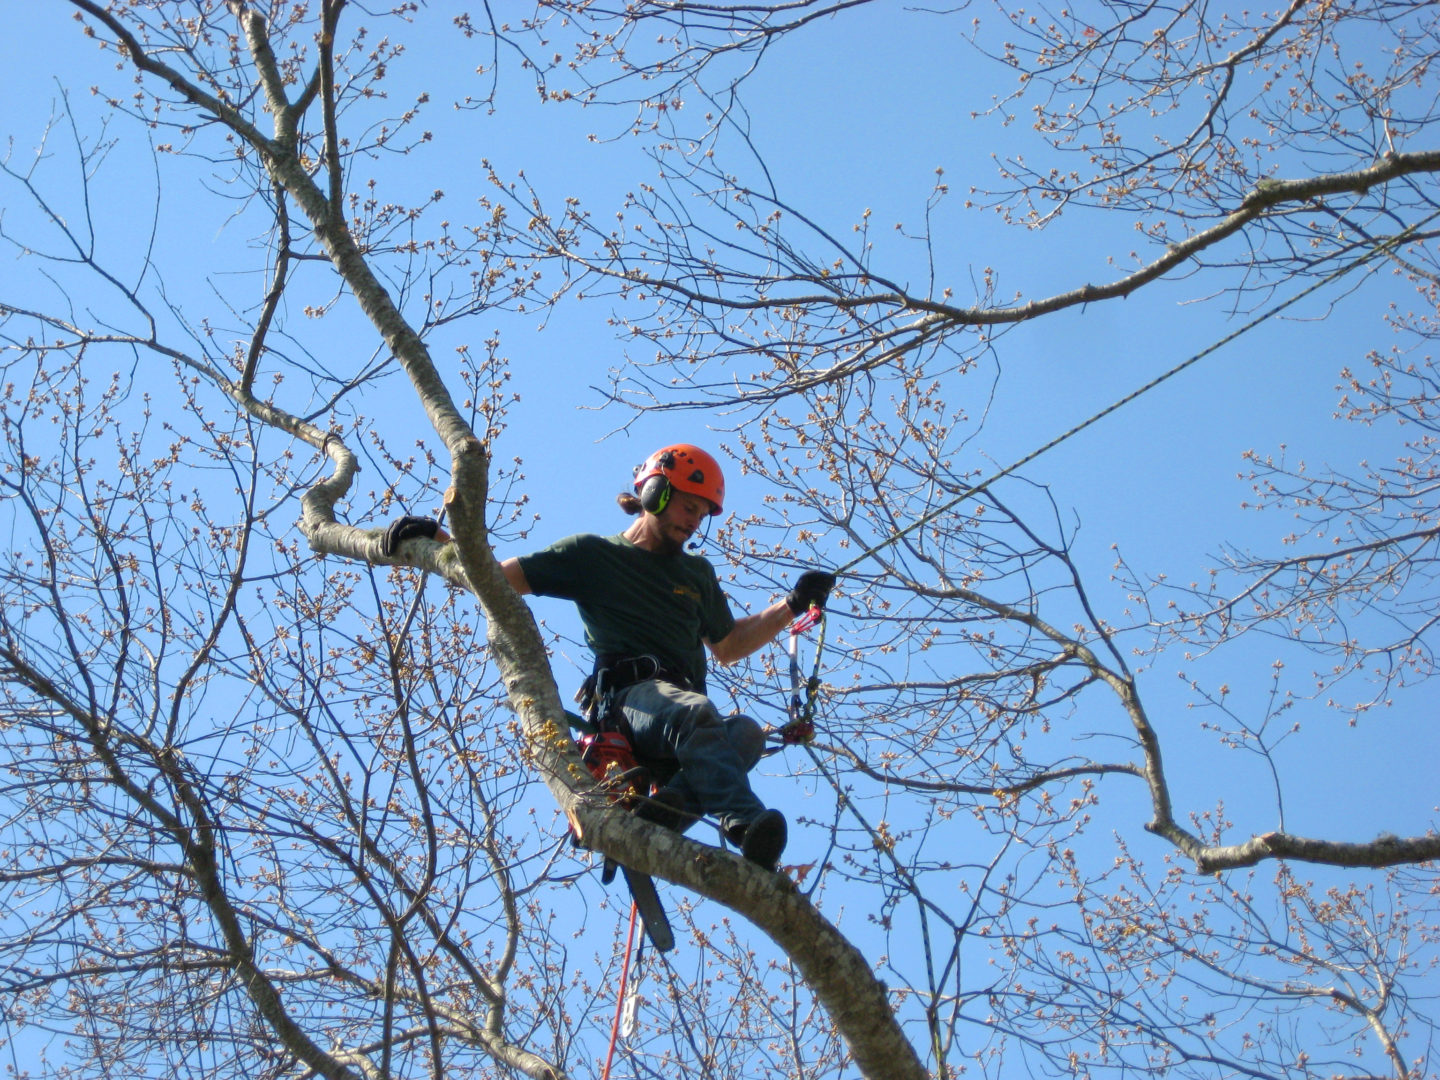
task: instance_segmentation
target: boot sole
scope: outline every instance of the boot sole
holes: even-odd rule
[[[778,811],[767,810],[752,821],[747,828],[741,846],[741,853],[745,859],[767,870],[774,871],[787,842],[787,827],[784,817]]]

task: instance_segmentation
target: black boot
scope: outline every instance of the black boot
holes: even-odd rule
[[[726,830],[726,838],[737,846],[745,859],[769,871],[775,871],[787,840],[787,827],[785,817],[778,811],[771,809],[762,812],[743,826],[732,826]]]

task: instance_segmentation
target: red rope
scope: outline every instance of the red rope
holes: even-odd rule
[[[611,1030],[609,1048],[600,1080],[609,1080],[611,1067],[616,1047],[621,1016],[626,992],[637,919],[637,906],[632,902],[625,954],[615,1013]]]

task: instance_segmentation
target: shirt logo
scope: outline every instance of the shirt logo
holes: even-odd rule
[[[672,594],[683,597],[693,603],[698,604],[701,598],[699,592],[695,589],[689,586],[681,584],[677,584],[672,586]]]

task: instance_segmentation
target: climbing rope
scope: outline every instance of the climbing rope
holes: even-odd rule
[[[632,902],[620,985],[617,991],[616,1008],[611,1030],[608,1050],[600,1080],[609,1080],[613,1060],[618,1039],[621,1022],[621,1015],[624,1008],[638,913],[638,906]]]
[[[787,710],[788,720],[776,733],[781,744],[766,751],[767,756],[792,745],[807,745],[814,741],[815,729],[813,720],[820,681],[820,666],[825,633],[824,610],[813,604],[805,613],[794,620],[789,629],[788,657],[791,694]],[[809,678],[803,676],[799,656],[799,637],[816,624],[820,627]]]
[[[1339,280],[1354,270],[1392,251],[1423,227],[1440,218],[1439,210],[1392,237],[1371,246],[1360,256],[1344,264],[1299,292],[1268,309],[1225,336],[1202,349],[1101,410],[991,475],[983,481],[964,490],[952,499],[864,551],[834,572],[839,576],[846,574],[862,562],[988,488],[1001,479],[1015,472],[1206,358],[1310,295]]]
[[[974,485],[863,551],[835,571],[837,577],[850,573],[859,564],[988,489],[1001,479],[1012,474],[1213,354],[1302,300],[1366,264],[1389,254],[1426,226],[1440,218],[1439,210],[1393,236],[1372,244],[1361,254],[1290,297],[1269,308],[1228,334],[1168,369],[1124,396]],[[813,719],[824,640],[823,612],[816,608],[820,618],[799,626],[811,613],[798,619],[790,640],[792,691],[791,720],[781,731],[783,745],[799,742],[809,743],[813,738]],[[798,664],[795,658],[797,635],[818,621],[822,628],[817,640],[812,674],[806,685],[804,705],[798,705]],[[808,723],[809,735],[802,739],[783,739],[786,730],[804,731]],[[803,716],[803,722],[797,720],[797,706]]]

